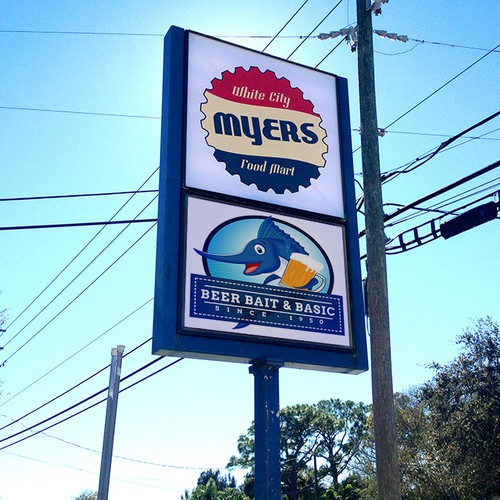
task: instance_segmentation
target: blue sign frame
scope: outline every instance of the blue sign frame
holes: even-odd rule
[[[258,360],[277,360],[285,366],[319,370],[358,373],[368,370],[363,298],[356,214],[347,84],[344,78],[336,77],[338,121],[345,217],[335,217],[294,208],[187,187],[185,182],[186,160],[186,126],[188,46],[189,32],[177,27],[171,27],[165,39],[158,223],[153,336],[153,354],[239,362],[251,364]],[[189,200],[194,199],[271,212],[275,214],[339,226],[345,232],[345,251],[347,282],[349,302],[348,306],[350,345],[346,346],[263,336],[238,335],[231,332],[184,326],[185,308],[194,307],[185,303],[187,218]],[[201,291],[212,278],[202,275],[189,277],[201,299],[209,293]],[[191,310],[193,316],[210,313],[212,305],[206,301],[197,305],[197,310]],[[332,309],[342,303],[342,297],[329,295]],[[243,291],[234,292],[234,302],[243,302]],[[217,286],[226,286],[229,280],[218,279]],[[254,291],[265,294],[266,290],[256,284]],[[329,328],[338,329],[339,325],[332,321]],[[301,292],[289,292],[298,300]],[[298,327],[291,318],[290,328]],[[231,315],[222,321],[235,320]]]

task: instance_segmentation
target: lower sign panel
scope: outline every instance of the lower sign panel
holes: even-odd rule
[[[349,299],[346,275],[344,229],[340,226],[270,213],[194,197],[188,197],[187,215],[183,326],[188,329],[204,330],[246,337],[262,337],[342,347],[352,347],[348,306]]]

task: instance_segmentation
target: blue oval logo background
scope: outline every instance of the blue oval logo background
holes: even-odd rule
[[[204,245],[203,251],[208,253],[222,255],[232,255],[240,252],[250,240],[256,238],[260,226],[267,217],[263,216],[244,216],[227,221],[215,228],[207,238]],[[316,241],[296,226],[273,217],[273,221],[276,225],[304,247],[310,257],[323,265],[321,273],[326,278],[326,284],[321,293],[331,293],[334,282],[334,272],[326,253]],[[266,275],[260,275],[250,276],[243,274],[244,266],[239,264],[221,262],[203,258],[203,263],[206,274],[210,276],[238,281],[262,284]]]

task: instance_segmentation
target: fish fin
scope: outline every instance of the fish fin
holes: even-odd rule
[[[249,326],[250,323],[241,321],[243,322],[240,322],[232,328],[234,329],[232,330],[240,329]]]
[[[258,231],[258,238],[276,239],[284,243],[285,247],[285,251],[283,257],[288,260],[293,252],[308,255],[308,253],[301,244],[280,228],[273,222],[271,217],[267,217],[261,224]]]
[[[281,278],[280,277],[280,276],[276,274],[272,274],[265,278],[263,285],[266,285],[272,281],[274,281]]]

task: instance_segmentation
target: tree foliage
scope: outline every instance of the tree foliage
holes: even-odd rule
[[[98,496],[98,492],[90,490],[85,490],[71,500],[97,500]]]
[[[476,320],[456,338],[460,353],[448,364],[431,363],[434,374],[428,382],[395,395],[395,410],[403,500],[492,500],[500,497],[500,327],[490,318]],[[371,408],[361,403],[331,399],[312,405],[296,405],[285,408],[280,412],[282,497],[291,500],[371,500],[377,498],[375,468],[375,446],[373,435]],[[232,485],[216,483],[221,475],[209,470],[203,477],[203,486],[189,499],[253,498],[255,430],[253,423],[246,433],[238,438],[238,456],[231,457],[228,467],[239,467],[248,471],[242,491],[229,487],[219,492],[220,487]],[[213,496],[231,493],[239,496]]]
[[[498,325],[490,318],[476,320],[458,337],[459,355],[449,363],[443,365],[436,363],[429,365],[436,373],[430,381],[404,394],[396,395],[396,413],[399,442],[399,455],[403,498],[424,500],[443,499],[489,499],[500,495],[500,336]]]
[[[235,478],[231,474],[225,475],[225,476],[221,474],[219,469],[214,470],[208,469],[207,471],[203,471],[200,475],[198,479],[197,484],[202,486],[206,486],[209,480],[213,479],[218,490],[223,490],[227,488],[236,488],[236,482]]]
[[[316,461],[316,468],[319,490],[323,492],[330,490],[340,490],[340,476],[348,473],[362,444],[367,432],[367,419],[370,412],[370,406],[350,401],[343,402],[338,399],[322,400],[314,405],[300,404],[284,408],[280,412],[281,450],[281,470],[282,494],[291,500],[314,498],[315,484],[314,465]],[[239,456],[232,456],[227,466],[243,468],[249,470],[246,480],[246,485],[251,486],[254,472],[254,459],[255,429],[252,423],[246,434],[240,436],[238,443]],[[251,488],[247,487],[246,492],[251,494]]]
[[[500,331],[497,323],[493,322],[491,318],[477,320],[456,339],[462,352],[451,363],[444,365],[433,363],[436,373],[433,379],[421,388],[421,400],[427,407],[435,445],[440,451],[440,457],[454,473],[450,478],[450,488],[458,498],[489,498],[500,493]]]
[[[235,478],[229,474],[225,476],[221,475],[220,470],[214,470],[210,469],[201,473],[198,479],[196,488],[190,493],[186,490],[183,496],[181,496],[181,500],[249,500],[249,497],[237,488]]]

